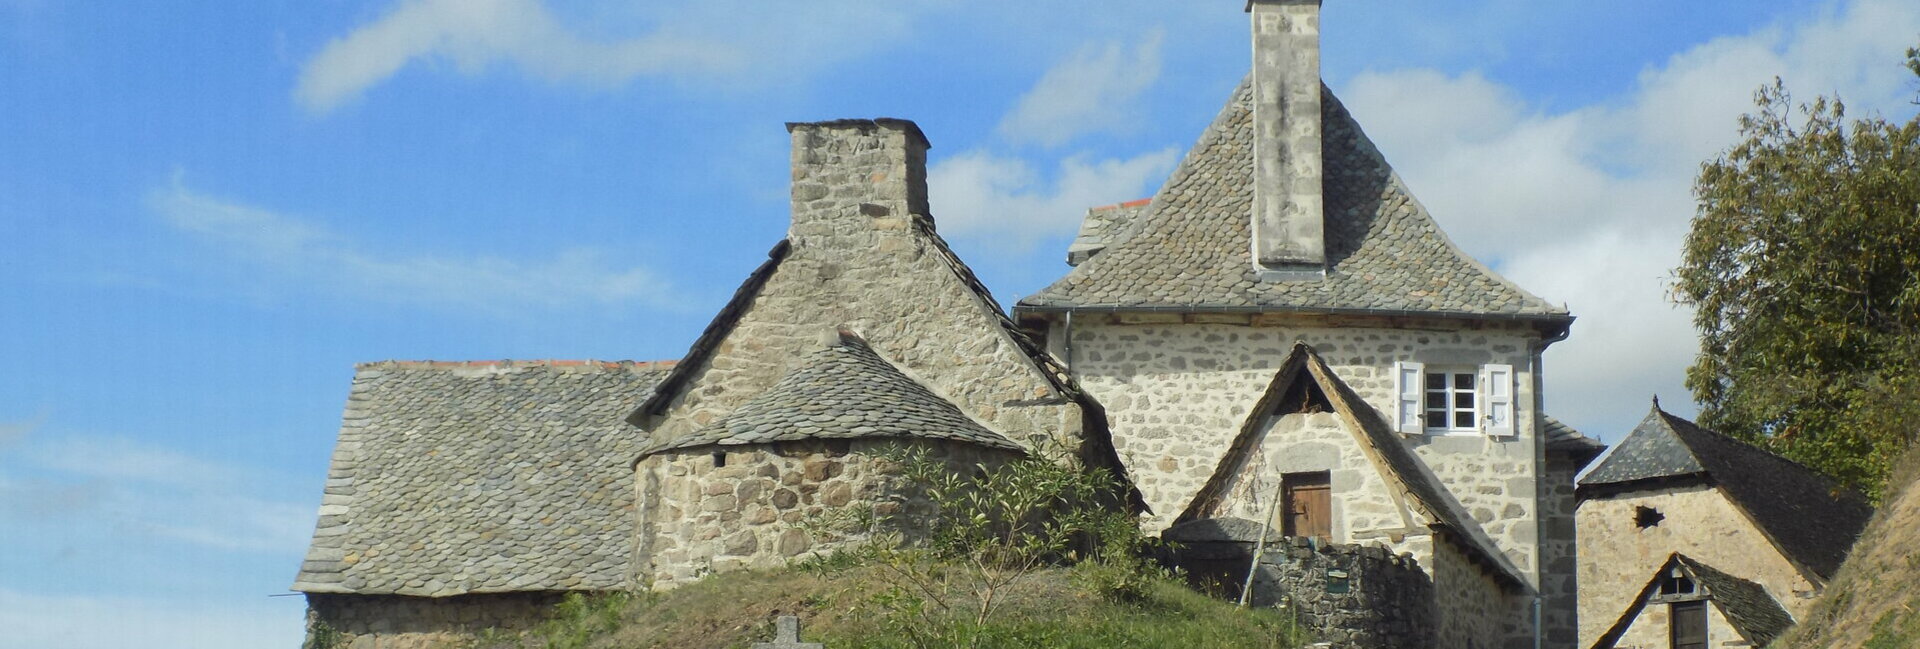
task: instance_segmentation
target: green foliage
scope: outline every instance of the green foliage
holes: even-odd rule
[[[342,646],[343,636],[340,632],[324,621],[315,620],[309,623],[307,636],[302,645],[302,649],[336,649]]]
[[[1057,455],[1043,450],[1002,464],[961,467],[930,454],[923,445],[898,446],[889,460],[898,463],[911,498],[931,503],[933,508],[922,520],[881,523],[869,508],[852,507],[808,529],[827,540],[855,529],[872,533],[868,541],[809,565],[817,569],[843,569],[853,566],[875,566],[889,583],[868,602],[880,612],[879,623],[917,647],[976,647],[991,642],[990,623],[1007,595],[1035,573],[1056,565],[1079,562],[1081,582],[1109,599],[1139,598],[1158,569],[1142,557],[1150,541],[1139,531],[1137,517],[1123,506],[1121,482],[1107,470],[1076,467],[1050,459]],[[915,533],[910,536],[899,531],[909,526]]]
[[[542,649],[586,649],[593,646],[596,639],[606,636],[621,626],[625,611],[638,597],[622,592],[590,594],[570,592],[560,601],[540,624],[523,632],[506,631],[496,628],[487,628],[475,635],[470,642],[462,643],[467,647],[477,649],[525,649],[531,647]]]
[[[1702,424],[1768,447],[1877,497],[1892,462],[1920,430],[1920,269],[1920,117],[1900,125],[1877,118],[1849,120],[1841,101],[1824,97],[1796,106],[1779,80],[1756,93],[1757,112],[1740,119],[1742,142],[1704,165],[1694,185],[1699,205],[1677,274],[1676,298],[1696,307],[1695,323],[1702,336],[1702,351],[1687,375],[1687,385],[1704,405]],[[1910,51],[1908,64],[1920,75],[1920,50]]]

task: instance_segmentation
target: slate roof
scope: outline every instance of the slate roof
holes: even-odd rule
[[[1531,588],[1521,570],[1506,556],[1418,456],[1404,444],[1387,420],[1341,380],[1309,346],[1297,341],[1223,455],[1213,474],[1177,519],[1174,525],[1215,517],[1232,476],[1242,468],[1269,428],[1263,424],[1296,382],[1303,376],[1326,398],[1332,409],[1392,482],[1398,482],[1429,521],[1429,527],[1455,543],[1471,559],[1486,568],[1497,580],[1524,592]]]
[[[623,588],[632,540],[633,501],[630,469],[620,461],[635,452],[632,434],[620,417],[649,393],[671,364],[575,361],[385,362],[359,365],[350,392],[312,543],[292,589],[312,593],[390,594],[433,597],[512,591],[606,590]]]
[[[1089,208],[1083,219],[1077,237],[1069,246],[1067,260],[1068,265],[1077,265],[1132,235],[1141,221],[1140,216],[1148,212],[1152,202],[1150,198],[1109,205]]]
[[[1251,88],[1245,80],[1158,193],[1134,233],[1073,269],[1063,278],[1019,303],[1021,311],[1165,309],[1288,311],[1320,313],[1373,313],[1450,315],[1571,321],[1566,312],[1516,287],[1455,247],[1400,181],[1337,98],[1323,88],[1323,139],[1327,269],[1325,278],[1261,281],[1251,260],[1250,232],[1253,159]]]
[[[1702,595],[1714,605],[1751,646],[1764,647],[1785,632],[1795,622],[1790,614],[1760,584],[1737,577],[1676,552],[1660,567],[1616,621],[1594,644],[1592,649],[1612,649],[1653,598],[1663,577],[1676,567],[1689,575],[1702,591]]]
[[[1064,365],[1045,352],[1035,341],[1017,326],[987,288],[936,231],[932,219],[913,214],[912,229],[976,297],[984,309],[1061,398],[1077,403],[1083,413],[1083,447],[1080,459],[1089,466],[1106,468],[1127,485],[1129,506],[1137,511],[1148,511],[1144,496],[1133,483],[1111,438],[1104,407],[1080,386]],[[784,238],[769,251],[768,259],[755,269],[698,337],[684,357],[626,417],[626,422],[645,429],[654,424],[653,419],[665,414],[673,398],[683,391],[699,366],[703,366],[732,331],[791,251],[792,243]]]
[[[1701,427],[1661,410],[1656,402],[1649,414],[1602,462],[1579,481],[1583,497],[1696,481],[1719,486],[1730,500],[1743,509],[1788,559],[1826,580],[1832,577],[1870,518],[1873,509],[1861,495],[1840,487],[1813,470],[1752,445]]]
[[[1543,415],[1543,433],[1548,451],[1560,451],[1580,453],[1589,452],[1596,454],[1605,450],[1606,445],[1581,433],[1576,429],[1550,416]]]
[[[968,417],[955,405],[901,372],[857,336],[843,330],[834,341],[800,361],[798,368],[727,415],[685,437],[643,448],[642,456],[664,451],[713,445],[730,446],[813,439],[902,438],[949,440],[1020,452],[1025,449]]]

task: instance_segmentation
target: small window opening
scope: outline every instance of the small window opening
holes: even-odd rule
[[[1476,373],[1456,371],[1432,371],[1425,374],[1424,385],[1425,426],[1430,429],[1455,430],[1471,430],[1477,428],[1478,420]]]
[[[1678,595],[1691,594],[1695,592],[1695,585],[1689,576],[1676,565],[1667,574],[1662,577],[1659,594],[1664,595]]]
[[[712,453],[714,468],[722,468],[726,466],[727,462],[727,453],[723,452]]]
[[[1664,520],[1665,516],[1656,509],[1644,506],[1636,506],[1634,520],[1636,526],[1640,529],[1647,529],[1658,525]]]

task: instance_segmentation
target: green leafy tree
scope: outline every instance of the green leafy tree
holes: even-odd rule
[[[1920,116],[1900,124],[1875,117],[1850,120],[1840,99],[1823,97],[1797,106],[1778,79],[1756,93],[1757,112],[1740,118],[1741,142],[1703,166],[1694,186],[1699,205],[1677,274],[1676,299],[1696,307],[1695,323],[1702,337],[1702,351],[1687,373],[1687,385],[1704,405],[1701,420],[1709,427],[1759,443],[1877,497],[1893,460],[1920,431]],[[1907,66],[1920,75],[1920,50],[1909,50]]]

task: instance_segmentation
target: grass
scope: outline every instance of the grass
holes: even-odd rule
[[[1844,565],[1809,614],[1784,637],[1769,646],[1779,649],[1822,649],[1846,647],[1869,649],[1907,649],[1920,646],[1920,554],[1913,549],[1920,545],[1920,447],[1913,448],[1897,463],[1881,506]]]
[[[1134,596],[1122,599],[1103,594],[1089,579],[1077,578],[1072,568],[1041,571],[1015,588],[1003,609],[984,625],[973,625],[970,618],[936,618],[934,623],[906,623],[883,604],[891,585],[870,567],[827,571],[797,570],[723,573],[663,594],[571,599],[557,608],[553,620],[523,634],[494,634],[473,645],[480,649],[540,648],[545,649],[736,649],[772,639],[774,618],[780,614],[800,616],[804,641],[825,643],[828,649],[904,649],[929,646],[964,646],[969,638],[979,649],[1046,648],[1066,649],[1182,647],[1216,647],[1222,649],[1291,649],[1302,645],[1305,637],[1281,611],[1248,610],[1196,593],[1173,579],[1155,578]]]

